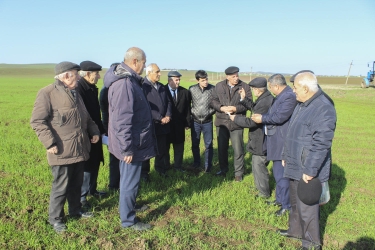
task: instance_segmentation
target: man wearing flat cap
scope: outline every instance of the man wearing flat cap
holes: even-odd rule
[[[215,89],[212,94],[211,107],[215,108],[216,114],[215,122],[218,144],[218,150],[220,170],[217,175],[225,177],[229,169],[228,162],[228,157],[229,139],[231,142],[234,153],[234,169],[235,181],[242,181],[244,172],[244,155],[243,128],[235,123],[230,119],[229,114],[234,114],[237,116],[246,116],[246,107],[240,103],[240,97],[239,92],[241,88],[245,91],[245,96],[252,100],[252,96],[250,88],[246,83],[240,80],[238,74],[240,68],[232,66],[225,70],[226,78],[227,79],[216,84]]]
[[[291,88],[286,83],[285,77],[281,74],[273,74],[268,80],[268,88],[276,97],[270,109],[265,114],[255,113],[250,117],[253,121],[259,124],[263,124],[267,142],[267,160],[273,161],[273,173],[276,183],[276,200],[272,202],[266,202],[270,205],[282,206],[275,214],[277,216],[282,216],[290,211],[289,186],[289,179],[283,177],[284,169],[281,163],[281,154],[285,139],[286,131],[289,124],[289,120],[296,105],[296,98]]]
[[[89,159],[91,143],[97,143],[99,140],[100,132],[97,126],[87,111],[80,95],[75,92],[76,85],[79,78],[78,71],[81,67],[76,64],[69,62],[61,62],[55,66],[55,82],[43,88],[38,92],[32,113],[30,122],[31,126],[46,149],[48,162],[51,167],[53,179],[52,188],[50,196],[49,218],[49,222],[57,233],[61,233],[67,229],[64,223],[64,204],[67,199],[68,201],[69,216],[80,218],[83,217],[91,217],[93,213],[85,213],[81,211],[80,194],[83,178],[84,162]]]
[[[336,126],[336,112],[334,107],[330,100],[325,96],[319,87],[316,76],[310,72],[303,72],[295,75],[293,89],[298,103],[291,117],[289,126],[286,131],[285,141],[282,153],[282,163],[284,167],[284,177],[290,179],[290,190],[291,212],[289,218],[289,228],[286,230],[278,230],[278,234],[291,238],[296,238],[301,239],[303,249],[321,249],[321,245],[319,219],[319,201],[317,200],[312,204],[306,204],[302,200],[306,201],[307,196],[301,198],[297,195],[298,191],[299,182],[310,183],[315,177],[323,184],[329,180],[331,169],[331,148]]]
[[[267,151],[265,145],[265,136],[263,130],[263,124],[259,124],[250,119],[243,116],[230,115],[230,119],[243,128],[249,128],[247,149],[252,155],[252,171],[255,185],[258,191],[258,195],[266,198],[270,198],[269,175],[267,167],[269,162],[266,157]],[[262,77],[257,77],[249,83],[252,92],[258,99],[254,102],[245,95],[245,91],[241,88],[239,92],[242,101],[240,103],[253,113],[257,113],[262,114],[267,113],[272,104],[274,98],[271,93],[267,90],[267,80]]]
[[[86,108],[92,119],[96,124],[100,130],[100,134],[104,134],[105,131],[101,121],[100,107],[98,99],[98,89],[96,85],[100,77],[101,66],[91,61],[84,61],[80,63],[81,72],[79,72],[81,77],[78,83],[76,90],[81,96]],[[91,207],[87,200],[87,196],[91,195],[99,198],[105,195],[105,192],[99,192],[97,189],[97,181],[100,163],[104,161],[101,138],[100,136],[99,142],[91,146],[90,155],[89,160],[85,162],[84,171],[84,178],[81,190],[81,203],[86,208]]]
[[[177,71],[170,71],[168,74],[167,94],[172,104],[172,118],[170,122],[170,132],[167,136],[167,140],[166,159],[167,163],[170,164],[170,156],[169,152],[171,143],[173,145],[174,155],[174,168],[175,170],[183,172],[182,166],[184,149],[185,135],[185,130],[190,129],[190,100],[191,100],[189,91],[183,87],[180,86],[180,80],[181,74]]]

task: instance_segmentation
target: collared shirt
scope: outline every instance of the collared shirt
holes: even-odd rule
[[[233,90],[231,89],[237,85],[232,86],[228,83],[226,84],[228,85],[230,89],[230,92]]]
[[[177,95],[178,89],[177,88],[174,90],[171,88],[169,84],[168,83],[168,87],[172,97],[174,96],[174,93],[176,97],[175,98],[177,102]]]

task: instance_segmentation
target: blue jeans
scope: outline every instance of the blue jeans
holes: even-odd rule
[[[135,217],[136,215],[134,208],[135,208],[136,198],[138,193],[141,171],[142,162],[140,161],[136,162],[132,162],[128,164],[121,160],[120,161],[119,167],[120,169],[120,195],[119,208],[121,223],[122,227],[128,227],[133,225],[137,222]]]
[[[202,124],[195,122],[194,121],[191,127],[192,149],[194,160],[194,166],[200,166],[200,140],[201,132],[203,135],[204,142],[205,148],[205,171],[208,172],[210,171],[212,166],[213,152],[213,125],[212,121],[207,123]]]

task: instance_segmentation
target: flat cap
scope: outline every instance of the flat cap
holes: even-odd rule
[[[168,77],[181,77],[182,75],[177,71],[172,71],[168,72]]]
[[[71,70],[75,70],[79,71],[80,70],[80,66],[74,63],[66,61],[65,61],[58,63],[55,67],[55,75],[59,75],[60,74]]]
[[[304,204],[309,205],[313,205],[318,203],[320,199],[322,192],[322,186],[320,181],[318,178],[314,178],[306,183],[304,182],[302,178],[301,178],[298,184],[297,189],[297,194],[299,198]]]
[[[310,70],[302,70],[296,73],[290,78],[290,82],[294,83],[294,80],[297,75],[301,73],[309,72],[313,74],[314,74],[314,72]]]
[[[81,70],[86,71],[100,71],[102,70],[102,66],[91,61],[84,61],[80,63],[80,66]]]
[[[249,86],[251,87],[258,88],[262,88],[267,87],[267,79],[263,77],[256,77],[258,78],[254,78],[251,82],[250,80]]]
[[[239,72],[239,68],[234,66],[230,66],[232,67],[228,67],[225,71],[226,76],[227,75],[231,75]]]

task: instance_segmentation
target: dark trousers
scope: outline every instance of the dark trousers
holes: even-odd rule
[[[205,147],[204,155],[205,157],[205,171],[208,172],[210,171],[212,166],[213,152],[213,125],[212,121],[207,123],[202,124],[195,122],[194,121],[191,127],[192,150],[193,155],[194,159],[194,166],[199,167],[200,165],[200,139],[202,133]]]
[[[290,179],[288,178],[283,177],[284,172],[284,168],[282,165],[282,161],[276,160],[274,161],[273,162],[273,173],[276,183],[276,201],[277,201],[282,204],[282,208],[285,209],[290,209],[291,205],[290,206],[289,189],[289,185]]]
[[[52,187],[50,195],[49,214],[49,223],[53,225],[57,222],[62,222],[65,215],[64,210],[64,206],[66,199],[68,202],[69,215],[74,215],[78,214],[81,210],[81,205],[80,198],[81,188],[83,180],[83,176],[84,162],[79,162],[71,164],[56,166],[51,166],[51,168],[53,179]]]
[[[158,155],[155,156],[154,167],[156,171],[160,173],[164,173],[168,170],[169,164],[169,163],[166,158],[167,144],[166,140],[166,136],[165,134],[163,135],[158,135],[156,136],[157,142],[158,151]],[[142,167],[141,176],[146,177],[149,175],[150,169],[150,160],[151,159],[147,160],[142,163]]]
[[[90,157],[89,160],[84,162],[84,174],[83,181],[81,189],[81,201],[86,201],[86,196],[89,194],[93,194],[97,192],[97,180],[99,171],[100,161],[97,157]]]
[[[228,156],[229,140],[230,138],[234,153],[233,157],[234,159],[234,170],[235,176],[242,176],[244,173],[244,150],[243,133],[243,129],[238,130],[230,131],[224,126],[216,127],[218,145],[219,163],[221,171],[226,173],[229,170],[228,165]]]
[[[116,190],[118,190],[120,185],[120,174],[119,163],[120,165],[119,159],[116,158],[113,154],[109,153],[109,186],[108,184],[109,189]]]
[[[302,246],[308,248],[314,245],[320,245],[321,243],[320,239],[319,216],[319,205],[318,203],[314,205],[310,206],[303,203],[298,197],[297,193],[297,189],[299,181],[295,180],[290,180],[290,193],[291,211],[289,217],[289,223],[288,234],[301,238],[302,238]]]
[[[174,168],[177,169],[181,169],[182,167],[183,158],[184,148],[184,142],[180,143],[172,143],[173,147],[174,153]],[[170,145],[171,143],[166,143],[166,161],[168,164],[168,168],[170,165],[170,155],[169,153],[170,149]]]
[[[122,227],[127,227],[131,226],[136,223],[135,212],[134,208],[135,208],[136,199],[138,192],[139,185],[141,172],[141,167],[142,163],[141,161],[137,162],[132,162],[128,164],[121,160],[120,161],[120,183],[119,208],[121,223]]]
[[[269,176],[268,170],[267,167],[269,163],[266,156],[252,155],[252,170],[254,178],[254,182],[258,191],[259,191],[260,195],[264,197],[270,197]]]

